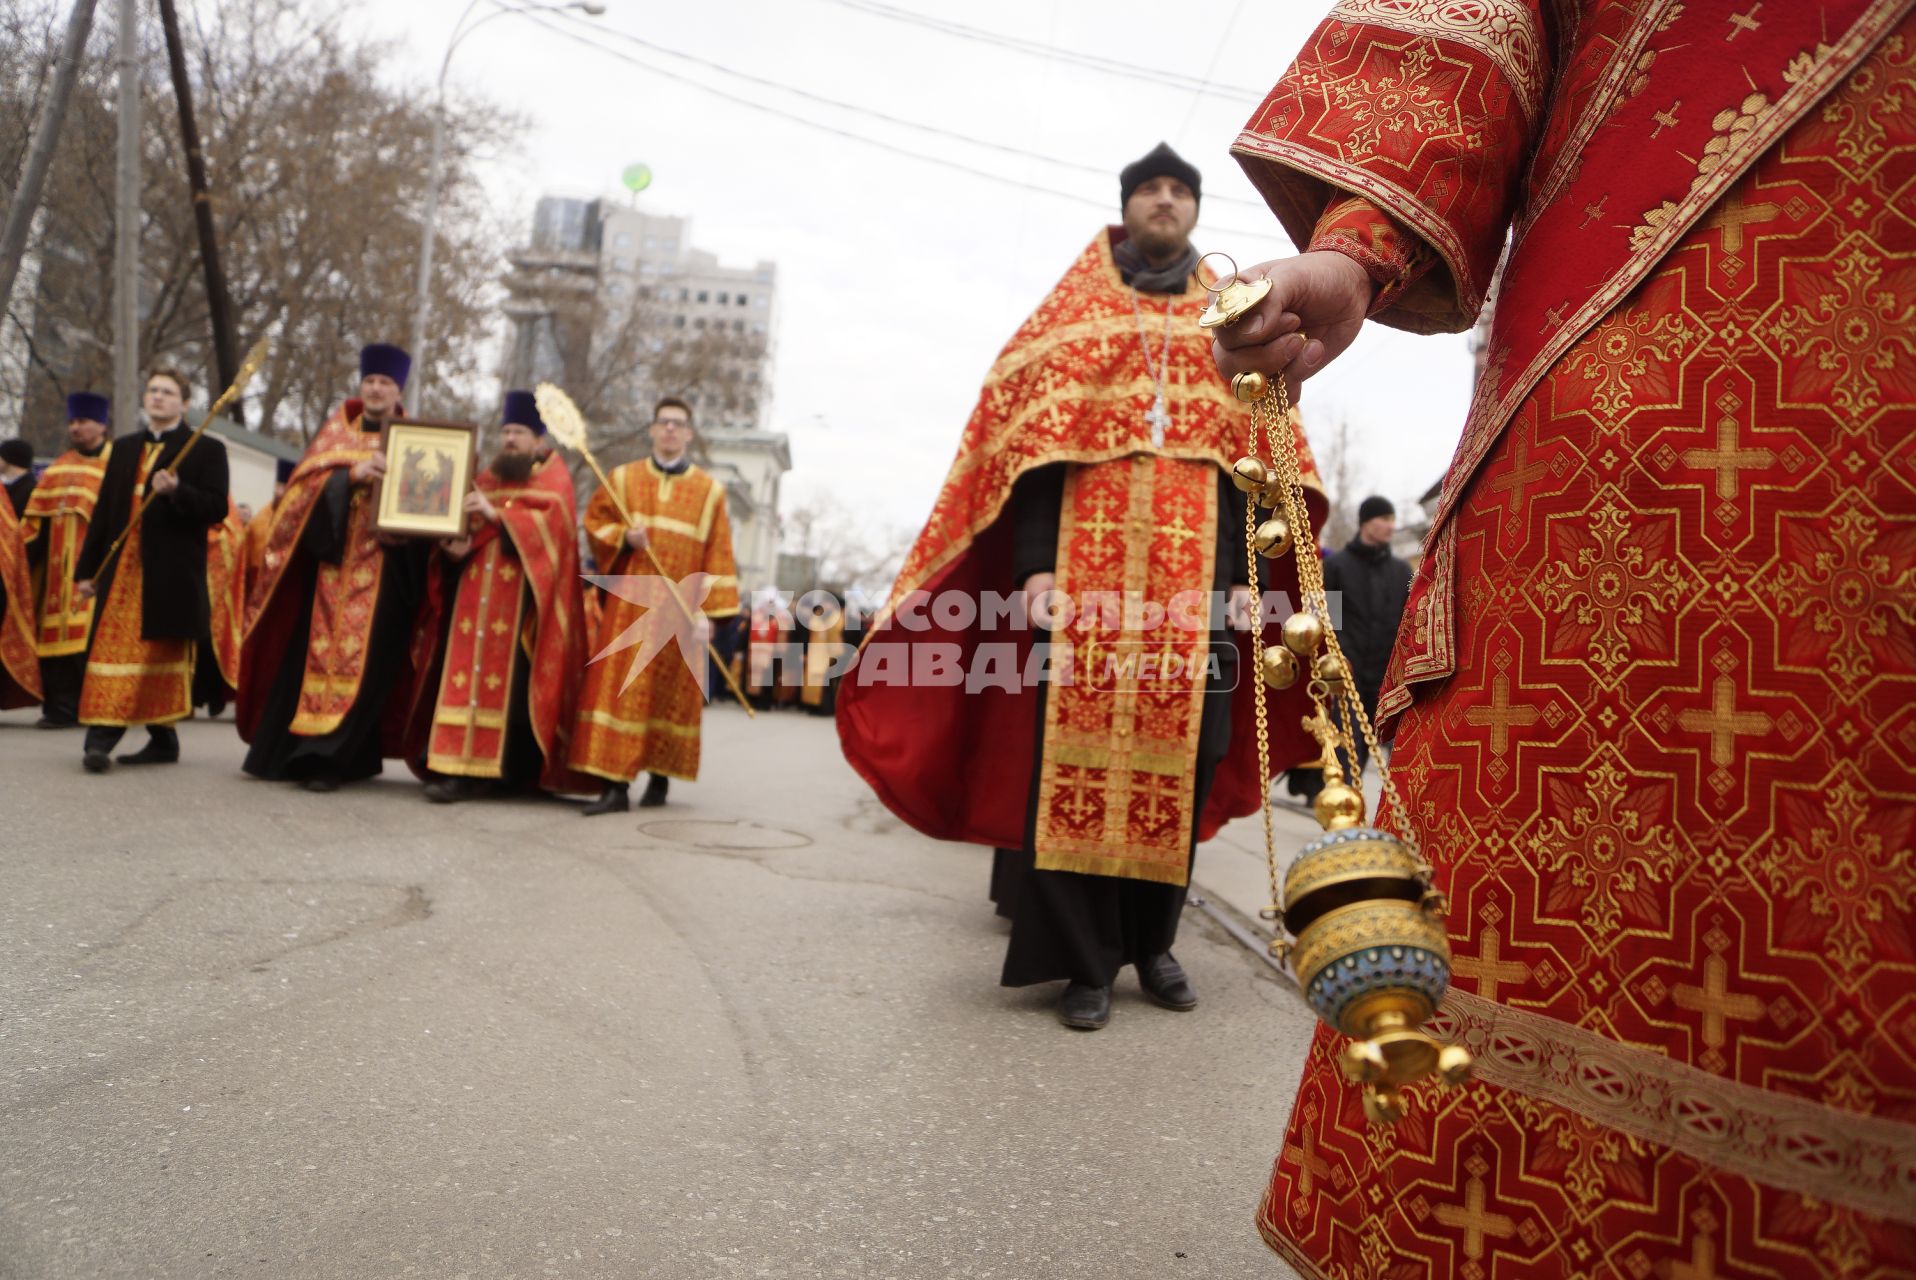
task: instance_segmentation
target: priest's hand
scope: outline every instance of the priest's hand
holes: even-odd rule
[[[376,451],[368,458],[352,466],[349,479],[354,483],[366,483],[375,478],[383,477],[387,469],[386,457],[382,452]]]
[[[169,469],[162,469],[152,476],[150,484],[151,491],[156,495],[164,495],[172,493],[178,488],[179,481],[176,473]]]
[[[499,518],[498,511],[483,491],[475,489],[468,493],[464,503],[464,511],[469,515],[477,515],[487,522],[497,522]]]
[[[452,560],[459,561],[467,557],[472,549],[472,541],[470,537],[462,537],[455,539],[447,539],[442,541],[441,546],[445,554]]]
[[[96,586],[93,580],[84,580],[74,583],[75,593],[81,599],[93,599],[96,593]]]
[[[649,544],[649,533],[644,527],[633,527],[626,532],[625,539],[626,546],[635,551],[643,551]]]
[[[1246,280],[1270,279],[1273,287],[1261,301],[1234,324],[1215,329],[1214,356],[1219,371],[1227,380],[1242,372],[1257,371],[1269,376],[1285,375],[1294,400],[1299,384],[1344,351],[1358,334],[1375,292],[1369,276],[1353,259],[1333,251],[1316,251],[1251,267],[1243,273]]]

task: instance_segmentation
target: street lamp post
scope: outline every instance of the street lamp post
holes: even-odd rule
[[[489,0],[499,7],[467,26],[467,22],[483,0],[470,0],[457,23],[444,55],[437,79],[427,193],[417,277],[411,348],[415,373],[413,384],[415,405],[423,403],[426,386],[431,375],[428,360],[428,329],[431,307],[431,284],[439,200],[445,162],[446,116],[444,105],[445,83],[452,55],[466,36],[491,19],[514,14],[575,10],[594,17],[604,14],[606,5],[588,0],[572,0],[566,3],[541,3],[531,0],[515,8],[502,0]]]

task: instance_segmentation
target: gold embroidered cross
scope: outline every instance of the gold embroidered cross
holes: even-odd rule
[[[1511,1237],[1515,1232],[1517,1224],[1508,1216],[1486,1212],[1486,1190],[1482,1177],[1472,1176],[1467,1184],[1465,1206],[1441,1205],[1435,1209],[1435,1217],[1446,1226],[1463,1228],[1465,1232],[1465,1256],[1470,1259],[1480,1259],[1484,1253],[1484,1240],[1487,1235],[1499,1239]]]
[[[1528,727],[1537,721],[1540,714],[1537,708],[1531,705],[1513,705],[1510,700],[1510,681],[1507,674],[1499,673],[1493,678],[1491,706],[1470,707],[1466,713],[1466,722],[1475,727],[1489,726],[1491,730],[1491,747],[1493,755],[1501,757],[1506,754],[1509,744],[1509,730],[1513,727]]]
[[[1079,527],[1092,534],[1094,541],[1102,542],[1108,534],[1120,530],[1123,526],[1111,520],[1102,505],[1094,509],[1092,517],[1081,522]]]
[[[1739,473],[1741,469],[1773,466],[1776,460],[1774,453],[1766,448],[1738,448],[1738,426],[1734,419],[1726,416],[1718,421],[1717,449],[1692,448],[1683,452],[1681,459],[1685,465],[1693,468],[1715,470],[1717,479],[1716,490],[1719,499],[1734,500],[1741,490]]]
[[[1679,1008],[1704,1014],[1703,1039],[1707,1048],[1718,1049],[1724,1044],[1727,1019],[1753,1020],[1761,1016],[1764,1010],[1763,1002],[1752,994],[1729,995],[1727,984],[1728,965],[1721,953],[1713,952],[1704,963],[1704,985],[1680,984],[1672,990],[1672,1000]]]
[[[1316,1179],[1329,1177],[1331,1169],[1329,1162],[1316,1151],[1315,1134],[1308,1126],[1304,1131],[1302,1146],[1285,1146],[1280,1159],[1281,1164],[1294,1165],[1298,1170],[1297,1189],[1300,1196],[1311,1196]]]
[[[1708,1235],[1700,1235],[1693,1241],[1691,1262],[1672,1261],[1668,1264],[1666,1280],[1717,1280],[1716,1259],[1716,1248],[1713,1238]]]
[[[1709,731],[1711,738],[1711,760],[1718,767],[1726,767],[1734,761],[1736,753],[1735,740],[1738,735],[1768,733],[1772,727],[1772,719],[1761,711],[1736,712],[1736,684],[1729,675],[1719,675],[1712,685],[1712,706],[1709,711],[1693,708],[1682,711],[1678,717],[1678,725],[1687,732]]]
[[[1711,221],[1723,228],[1722,241],[1724,250],[1729,253],[1740,253],[1745,246],[1745,227],[1775,219],[1782,211],[1780,207],[1768,202],[1744,203],[1731,198],[1724,201]]]
[[[1763,6],[1760,0],[1744,13],[1731,15],[1728,19],[1732,29],[1725,37],[1726,42],[1733,41],[1738,34],[1746,31],[1754,33],[1761,25],[1755,16]]]
[[[1530,975],[1528,965],[1518,961],[1501,959],[1501,938],[1496,926],[1486,926],[1479,935],[1479,957],[1454,957],[1451,964],[1453,974],[1475,978],[1480,997],[1488,1001],[1496,1001],[1500,984],[1507,982],[1516,983],[1526,981]]]
[[[1169,539],[1181,550],[1185,544],[1199,535],[1187,526],[1181,515],[1168,524],[1158,526],[1155,531]]]

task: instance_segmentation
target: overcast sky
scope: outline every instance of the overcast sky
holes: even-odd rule
[[[1256,101],[1289,63],[1330,0],[1152,0],[703,0],[699,3],[606,0],[606,15],[578,23],[588,45],[514,15],[491,20],[462,43],[451,66],[455,90],[491,96],[532,121],[523,150],[488,162],[488,179],[522,225],[539,194],[616,195],[623,167],[642,160],[656,172],[641,207],[693,219],[693,242],[736,265],[772,258],[780,271],[771,429],[790,433],[793,463],[786,504],[828,494],[877,529],[921,525],[994,355],[1102,224],[1117,220],[1117,170],[1165,138],[1204,172],[1199,244],[1250,264],[1293,251],[1227,152]],[[1365,487],[1410,500],[1440,476],[1461,431],[1472,367],[1462,337],[1416,338],[1371,325],[1365,337],[1305,390],[1305,420],[1321,436],[1341,414],[1352,423]],[[429,84],[467,0],[408,0],[358,6],[350,23],[396,43],[402,66]],[[1209,93],[1117,75],[885,15],[881,8],[1225,87]],[[842,110],[618,38],[618,32],[743,74],[853,105]],[[871,111],[963,135],[1038,159],[884,122]],[[801,123],[806,120],[889,144],[887,151]],[[923,155],[1003,176],[1005,183],[924,161]]]

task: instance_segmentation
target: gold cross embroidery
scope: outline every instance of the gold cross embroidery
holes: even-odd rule
[[[1713,683],[1712,708],[1708,711],[1694,708],[1685,710],[1678,715],[1678,725],[1687,732],[1709,731],[1711,738],[1711,760],[1718,767],[1726,767],[1734,761],[1736,753],[1735,741],[1738,735],[1768,733],[1772,727],[1771,717],[1760,711],[1736,712],[1736,684],[1729,675],[1720,675]]]
[[[1740,492],[1740,469],[1774,466],[1775,454],[1767,448],[1738,448],[1738,425],[1732,418],[1725,416],[1717,424],[1717,449],[1690,448],[1680,456],[1684,464],[1692,468],[1714,470],[1716,474],[1716,492],[1719,499],[1734,500]]]
[[[1485,1212],[1486,1190],[1482,1177],[1472,1176],[1467,1184],[1465,1206],[1441,1205],[1435,1211],[1436,1219],[1447,1226],[1465,1228],[1465,1257],[1475,1260],[1484,1256],[1484,1237],[1507,1238],[1515,1233],[1516,1223],[1508,1216]]]
[[[1727,1019],[1752,1020],[1761,1016],[1764,1010],[1761,1000],[1750,994],[1730,996],[1727,985],[1728,965],[1721,953],[1712,953],[1704,963],[1704,985],[1681,984],[1673,989],[1672,1000],[1679,1008],[1704,1014],[1703,1037],[1705,1045],[1712,1049],[1721,1048],[1725,1041]]]
[[[1513,727],[1527,727],[1537,722],[1540,714],[1537,708],[1527,704],[1514,707],[1510,701],[1510,681],[1507,674],[1499,673],[1492,680],[1492,705],[1472,707],[1466,713],[1466,722],[1476,727],[1491,726],[1491,748],[1494,756],[1505,756],[1509,743],[1509,730]]]
[[[1487,926],[1480,932],[1479,957],[1454,957],[1451,964],[1453,974],[1475,978],[1479,996],[1488,1001],[1497,1001],[1499,985],[1506,982],[1524,982],[1529,976],[1528,966],[1518,961],[1500,959],[1501,939],[1496,926]]]

